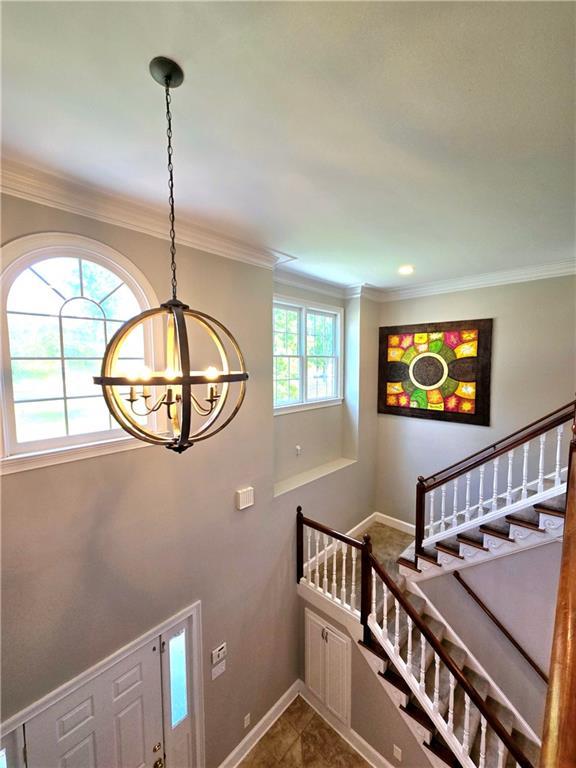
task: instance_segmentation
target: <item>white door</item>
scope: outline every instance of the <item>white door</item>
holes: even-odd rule
[[[10,732],[3,735],[0,741],[0,768],[25,768],[24,753],[24,738],[23,727],[19,726]]]
[[[160,639],[156,638],[115,664],[26,723],[27,768],[162,768],[164,752],[163,745],[160,664]]]
[[[192,694],[194,687],[191,660],[193,656],[191,645],[192,641],[192,617],[171,628],[161,636],[162,652],[162,667],[165,746],[167,768],[196,768],[195,724],[194,699]]]
[[[350,696],[350,674],[349,670],[350,658],[350,640],[344,637],[326,624],[326,658],[325,673],[326,677],[325,690],[325,703],[328,709],[337,717],[345,722],[349,722],[350,718],[349,708]]]
[[[305,628],[305,682],[310,691],[322,701],[324,701],[325,679],[325,626],[316,615],[306,609]]]
[[[351,678],[351,639],[306,608],[305,613],[305,679],[308,689],[326,706],[329,711],[346,724],[350,724]]]

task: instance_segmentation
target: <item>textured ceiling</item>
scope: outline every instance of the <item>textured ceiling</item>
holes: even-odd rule
[[[173,93],[177,213],[219,232],[297,256],[291,268],[336,282],[390,287],[560,261],[574,257],[574,7],[573,3],[503,2],[351,2],[343,3],[203,2],[3,2],[3,138],[5,155],[149,203],[166,204],[163,93],[147,74],[148,60],[159,54],[175,57],[185,69],[186,81]],[[409,262],[417,267],[413,277],[398,277],[397,266]]]

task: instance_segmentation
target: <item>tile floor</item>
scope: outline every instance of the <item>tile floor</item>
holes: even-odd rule
[[[370,768],[369,764],[320,717],[299,695],[264,735],[240,764],[238,768],[274,768],[278,766],[284,768]]]

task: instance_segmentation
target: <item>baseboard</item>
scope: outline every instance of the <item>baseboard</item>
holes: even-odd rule
[[[290,687],[251,730],[246,736],[226,758],[220,765],[219,768],[235,768],[241,762],[260,739],[302,690],[303,686],[303,682],[299,678]]]
[[[373,515],[374,520],[388,526],[412,535],[415,535],[415,525],[398,519],[376,511]]]
[[[388,761],[367,742],[353,729],[334,716],[308,689],[303,682],[300,694],[311,707],[315,709],[318,714],[357,752],[374,768],[394,768],[394,766]]]

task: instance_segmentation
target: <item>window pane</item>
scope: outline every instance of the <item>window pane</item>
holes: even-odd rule
[[[63,299],[35,274],[28,268],[19,275],[13,283],[10,289],[7,302],[7,311],[17,311],[58,315],[63,302]]]
[[[286,310],[279,308],[275,307],[273,314],[274,321],[273,328],[275,332],[277,331],[283,333],[286,329]]]
[[[96,397],[92,397],[67,400],[69,430],[70,435],[101,431],[110,429],[110,421],[108,411],[101,395]]]
[[[187,671],[186,644],[186,633],[184,629],[180,634],[170,639],[169,644],[169,659],[170,681],[171,725],[174,729],[188,714]]]
[[[59,257],[38,262],[30,268],[38,274],[56,291],[62,295],[66,300],[81,295],[79,263],[79,259],[68,257]]]
[[[104,319],[103,313],[99,306],[93,302],[83,298],[75,298],[65,303],[61,312],[62,316],[72,317]]]
[[[2,749],[1,751],[0,749],[0,768],[8,768],[7,760],[6,749]]]
[[[107,318],[118,320],[127,320],[137,315],[142,311],[137,301],[132,292],[126,285],[123,285],[101,304]]]
[[[287,312],[287,331],[291,333],[298,333],[299,329],[298,324],[299,326],[299,312],[294,310]]]
[[[64,400],[15,404],[15,412],[17,439],[20,442],[60,437],[66,435],[66,428],[64,414]]]
[[[12,357],[60,357],[59,322],[57,318],[15,314],[9,313],[8,318],[10,345],[10,352]]]
[[[103,357],[105,349],[104,322],[96,320],[81,320],[66,318],[62,318],[63,331],[64,353],[65,357]]]
[[[284,344],[286,353],[293,355],[298,355],[299,351],[298,346],[298,335],[294,333],[285,333],[285,342]]]
[[[122,281],[118,276],[109,270],[91,261],[82,260],[81,264],[83,288],[83,295],[96,301],[99,302],[119,286]]]
[[[95,360],[76,360],[65,360],[66,391],[68,396],[75,397],[84,395],[91,396],[101,393],[101,387],[93,383],[92,376],[100,376],[101,366],[101,361],[97,359]]]
[[[336,362],[335,358],[309,357],[307,361],[307,399],[313,400],[334,397],[336,396]]]
[[[306,321],[307,329],[307,355],[321,355],[332,356],[336,354],[336,316],[317,312],[308,312]]]
[[[13,393],[14,401],[47,398],[63,398],[62,372],[60,360],[43,360],[21,361],[12,361]]]

